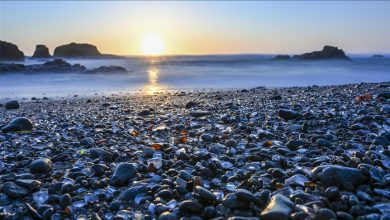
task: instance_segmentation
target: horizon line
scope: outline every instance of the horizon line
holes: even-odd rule
[[[176,53],[168,54],[153,55],[137,54],[121,54],[105,53],[101,53],[101,55],[125,57],[157,57],[178,56],[225,56],[246,55],[287,55],[291,56],[303,54],[301,53],[267,53],[255,52],[251,53],[247,52],[242,52],[244,53],[205,53],[193,54],[189,53],[187,54],[183,53],[179,53],[175,54]],[[390,51],[388,52],[363,52],[351,53],[345,52],[346,55],[390,55]],[[25,57],[31,57],[34,55],[25,55]],[[304,52],[306,53],[310,53],[314,51],[316,51],[315,50],[308,52]],[[58,56],[51,55],[51,57],[56,57]]]

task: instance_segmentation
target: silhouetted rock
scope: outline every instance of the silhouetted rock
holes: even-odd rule
[[[93,45],[84,43],[85,44],[71,43],[70,44],[59,46],[55,48],[53,56],[64,57],[98,57],[102,55],[97,49],[97,47]]]
[[[372,56],[370,57],[372,58],[384,58],[384,56],[382,55],[376,54]]]
[[[111,65],[109,66],[100,66],[100,67],[85,71],[87,73],[124,73],[128,71],[124,68],[120,66]]]
[[[290,59],[290,56],[288,55],[276,55],[275,57],[270,60],[286,60]]]
[[[25,71],[25,67],[27,67],[23,64],[7,63],[0,63],[0,73],[5,72],[21,72]]]
[[[44,45],[36,45],[36,48],[34,53],[32,57],[33,58],[47,58],[51,57],[50,52],[49,54],[49,49]]]
[[[48,66],[54,66],[65,65],[69,66],[71,64],[62,59],[53,59],[55,60],[48,61],[43,64],[43,65]]]
[[[17,45],[8,42],[2,41],[0,41],[0,60],[19,60],[23,61],[24,59],[24,53],[18,49]]]
[[[336,47],[330,46],[324,46],[324,48],[320,51],[315,51],[310,53],[306,53],[299,55],[295,55],[293,58],[301,59],[306,60],[316,60],[331,59],[350,60],[350,58],[346,56],[344,51],[343,50]]]
[[[78,64],[71,64],[67,62],[62,59],[53,59],[55,60],[48,61],[43,64],[24,65],[11,63],[9,64],[4,63],[0,63],[0,73],[9,72],[30,72],[28,73],[45,72],[60,73],[67,72],[90,73],[126,73],[127,71],[126,69],[120,66],[102,66],[90,70],[86,70],[85,66]]]
[[[44,64],[38,64],[26,66],[26,72],[82,72],[86,70],[85,66],[78,64],[73,64],[73,65],[61,59],[53,59],[55,60],[45,62]]]
[[[86,70],[85,66],[78,64],[73,64],[73,65],[61,59],[53,59],[55,60],[45,62],[44,64],[35,64],[31,65],[13,64],[15,63],[7,64],[0,64],[0,73],[3,72],[57,72],[83,72]]]

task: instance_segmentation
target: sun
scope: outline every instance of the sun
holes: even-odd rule
[[[151,56],[159,55],[163,54],[165,50],[165,44],[163,39],[159,34],[155,33],[149,33],[142,38],[141,49],[143,54],[146,55],[153,55]]]

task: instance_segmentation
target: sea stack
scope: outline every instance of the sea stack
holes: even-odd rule
[[[32,57],[33,58],[50,58],[51,56],[49,52],[49,49],[44,45],[36,45],[36,48],[34,53]]]
[[[333,46],[331,46],[325,45],[321,51],[314,51],[309,53],[305,53],[300,55],[295,55],[293,58],[304,60],[321,60],[332,59],[345,60],[349,60],[351,59],[347,56],[346,56],[344,51],[343,50]]]
[[[96,46],[90,44],[82,43],[81,44],[77,43],[69,43],[71,44],[62,45],[55,48],[54,53],[53,55],[57,57],[77,58],[94,57],[99,57],[103,55],[98,51],[98,50]]]
[[[4,41],[0,41],[0,60],[11,60],[20,61],[24,61],[24,53],[21,51],[19,49],[17,45]]]

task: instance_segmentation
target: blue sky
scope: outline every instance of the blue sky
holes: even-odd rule
[[[53,1],[0,1],[0,39],[17,44],[27,55],[32,54],[36,44],[46,44],[52,52],[56,46],[72,42],[89,42],[98,46],[99,50],[105,53],[124,54],[141,54],[140,45],[144,36],[151,32],[159,34],[165,43],[166,54],[201,54],[234,53],[299,53],[319,49],[326,44],[338,46],[350,53],[390,53],[390,2],[384,1],[282,1],[225,1],[172,2],[164,1],[157,2],[113,1]]]

